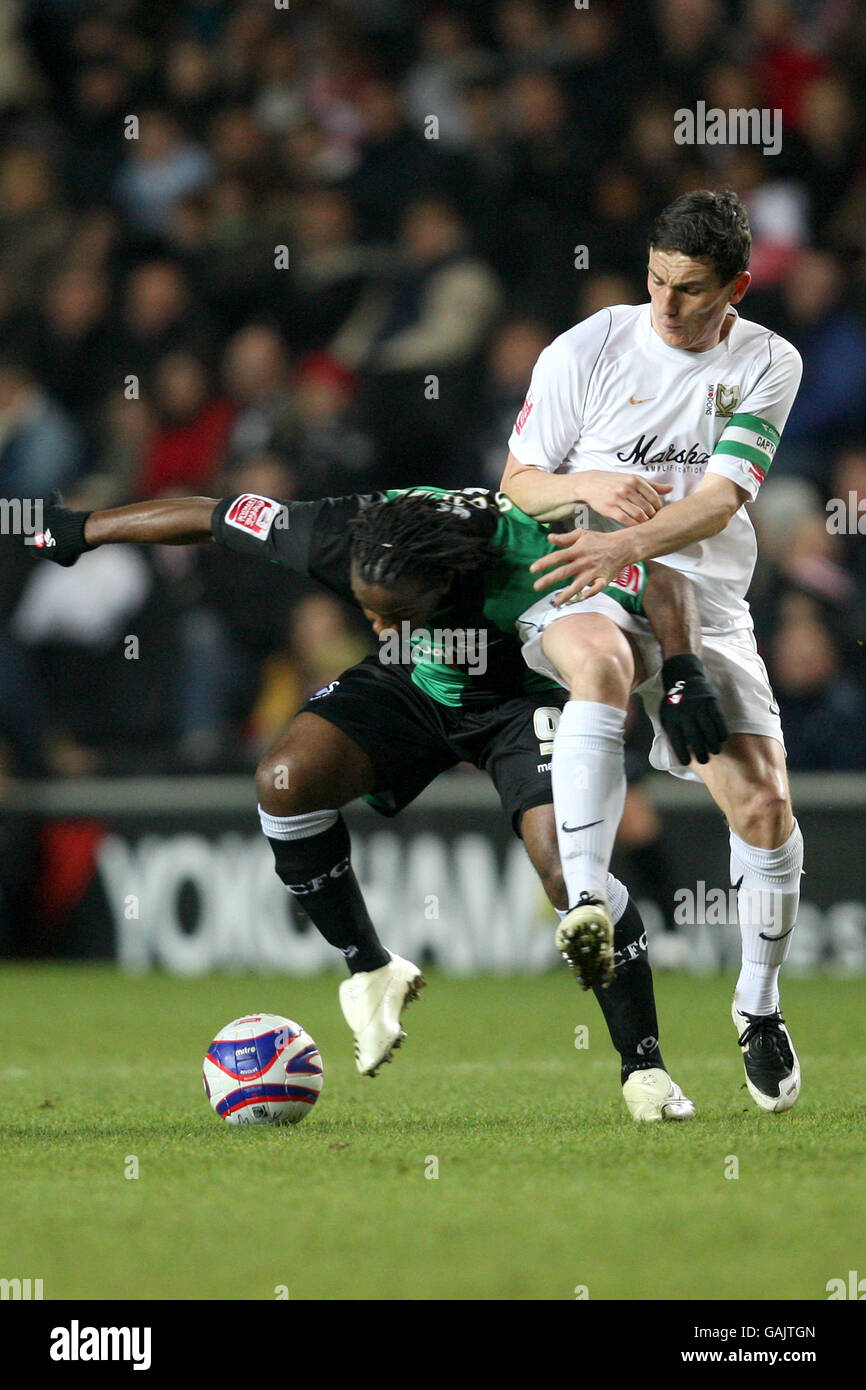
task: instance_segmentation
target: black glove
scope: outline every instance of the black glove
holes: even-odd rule
[[[663,728],[680,763],[687,766],[692,756],[701,764],[707,763],[711,754],[718,753],[728,735],[726,722],[699,658],[691,654],[682,654],[667,659],[662,666],[663,695],[660,707],[660,716]]]
[[[33,539],[33,545],[41,556],[65,567],[73,566],[82,553],[93,548],[84,540],[84,526],[91,512],[72,510],[61,505],[61,494],[55,491],[47,504],[43,504],[43,527]]]

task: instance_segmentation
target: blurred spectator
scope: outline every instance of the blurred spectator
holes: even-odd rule
[[[223,363],[224,383],[238,411],[229,436],[229,457],[238,463],[251,454],[270,450],[287,455],[291,449],[295,427],[291,371],[285,344],[278,330],[266,324],[251,324],[237,333],[228,343]]]
[[[105,271],[73,263],[61,269],[47,284],[37,320],[35,352],[41,363],[44,386],[66,410],[76,412],[92,437],[98,429],[98,413],[108,391],[118,378],[116,336],[109,327],[110,285]]]
[[[422,130],[432,114],[437,120],[437,138],[447,147],[464,148],[468,140],[468,125],[462,92],[467,82],[489,75],[494,63],[492,55],[474,46],[466,17],[448,9],[438,9],[422,19],[420,29],[421,53],[407,76],[404,88],[407,111],[415,130]]]
[[[66,247],[70,233],[70,218],[58,198],[53,175],[45,155],[27,148],[5,150],[0,160],[0,272],[9,287],[11,302],[18,307],[36,305],[41,286],[56,260]]]
[[[105,546],[82,556],[73,568],[65,570],[53,565],[38,565],[32,570],[11,621],[11,633],[28,654],[48,700],[53,730],[62,738],[51,754],[55,770],[79,773],[114,768],[130,771],[140,768],[136,746],[164,747],[170,723],[171,689],[175,665],[173,629],[148,556],[132,546]],[[81,491],[68,497],[72,506],[93,506],[94,499]]]
[[[837,258],[825,252],[804,248],[792,259],[781,286],[784,319],[778,330],[789,337],[804,357],[803,379],[785,430],[784,468],[809,473],[826,484],[829,450],[844,440],[847,433],[861,427],[866,405],[866,330],[861,318],[846,300],[842,267]]]
[[[65,170],[70,199],[76,207],[85,208],[97,203],[109,203],[113,197],[119,170],[129,154],[129,143],[125,136],[124,119],[135,101],[130,76],[114,56],[87,61],[74,75],[74,89],[65,150]]]
[[[789,765],[794,770],[849,770],[866,768],[866,695],[841,669],[839,655],[830,632],[818,619],[803,616],[784,623],[774,637],[771,662],[774,688],[780,707]]]
[[[293,350],[301,353],[325,349],[341,328],[356,305],[364,288],[390,270],[395,260],[394,254],[382,246],[360,244],[357,238],[353,208],[346,194],[337,188],[326,187],[312,190],[292,201],[290,212],[292,228],[290,269],[282,298],[272,300],[273,312],[279,313],[286,337]]]
[[[152,108],[141,113],[138,138],[128,138],[129,152],[118,174],[116,187],[117,197],[133,226],[143,233],[153,233],[165,230],[176,205],[185,196],[203,187],[211,176],[212,160],[204,149],[185,137],[178,123],[169,111]]]
[[[213,331],[200,307],[194,300],[187,277],[176,263],[165,259],[147,261],[133,268],[125,281],[120,327],[121,344],[119,351],[126,373],[146,376],[166,352],[183,347],[200,352],[208,361],[208,353],[213,351]]]
[[[152,394],[157,418],[157,429],[145,459],[138,485],[139,496],[150,498],[168,492],[205,494],[220,466],[234,412],[231,402],[214,394],[207,367],[189,351],[175,350],[162,358],[155,369]]]
[[[357,209],[361,233],[366,239],[377,240],[394,235],[408,203],[419,190],[442,182],[444,173],[447,181],[447,165],[443,168],[443,156],[434,141],[428,140],[409,126],[399,91],[393,83],[379,78],[370,78],[359,83],[355,102],[363,127],[359,164],[345,184]]]
[[[334,358],[322,353],[311,355],[299,362],[295,376],[293,397],[297,430],[290,461],[299,481],[299,497],[311,498],[351,491],[365,491],[376,485],[374,444],[370,436],[356,426],[353,419],[353,404],[356,387],[355,375]]]
[[[384,478],[397,483],[400,473],[405,481],[455,482],[454,467],[465,482],[460,441],[473,417],[481,352],[503,299],[499,282],[487,265],[470,252],[465,223],[453,205],[435,194],[415,200],[406,211],[401,236],[404,269],[391,289],[373,287],[362,299],[330,347],[335,356],[364,373],[362,410],[379,443]]]
[[[477,406],[477,433],[472,458],[475,466],[472,475],[488,487],[498,488],[503,468],[503,439],[507,440],[525,398],[532,372],[538,357],[554,336],[548,326],[529,319],[512,319],[504,323],[495,334],[489,350],[483,390]]]
[[[45,497],[55,488],[62,488],[75,478],[84,463],[83,439],[76,425],[57,403],[47,394],[29,366],[24,361],[8,356],[0,359],[0,496]]]
[[[366,299],[335,340],[331,349],[350,365],[363,366],[380,373],[420,370],[435,371],[470,359],[482,346],[488,330],[502,302],[501,289],[487,266],[470,252],[466,226],[453,203],[433,194],[416,199],[408,208],[401,229],[401,248],[404,252],[405,268],[390,295],[375,294]]]

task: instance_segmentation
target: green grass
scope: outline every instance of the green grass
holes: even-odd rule
[[[434,979],[407,1015],[408,1043],[376,1080],[357,1077],[336,997],[336,979],[124,977],[105,967],[41,965],[0,969],[0,1118],[0,1277],[43,1278],[45,1298],[272,1299],[281,1284],[293,1299],[572,1299],[581,1284],[593,1299],[825,1299],[827,1279],[866,1269],[864,1154],[866,980],[788,979],[784,1001],[804,1070],[804,1097],[792,1114],[776,1117],[759,1113],[747,1096],[729,1010],[731,980],[656,977],[667,1065],[700,1110],[693,1125],[634,1126],[621,1100],[617,1065],[593,997],[579,993],[565,972],[529,979]],[[230,1019],[256,1008],[298,1018],[317,1040],[325,1059],[325,1089],[312,1115],[298,1128],[231,1128],[213,1116],[201,1088],[200,1063],[212,1035]],[[574,1028],[589,1024],[589,1049],[574,1049]],[[129,1155],[138,1158],[138,1180],[123,1176]],[[739,1179],[724,1177],[731,1154],[739,1160]],[[424,1177],[431,1155],[438,1159],[438,1179]]]

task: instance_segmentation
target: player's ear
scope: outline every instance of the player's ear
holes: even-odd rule
[[[751,283],[751,275],[749,271],[744,271],[734,280],[733,285],[732,292],[729,298],[729,303],[734,306],[741,301],[745,295]]]

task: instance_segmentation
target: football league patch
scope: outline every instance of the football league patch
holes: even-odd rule
[[[274,499],[254,494],[243,494],[234,501],[225,516],[225,523],[262,540],[266,538],[276,518],[282,510],[282,504]]]

